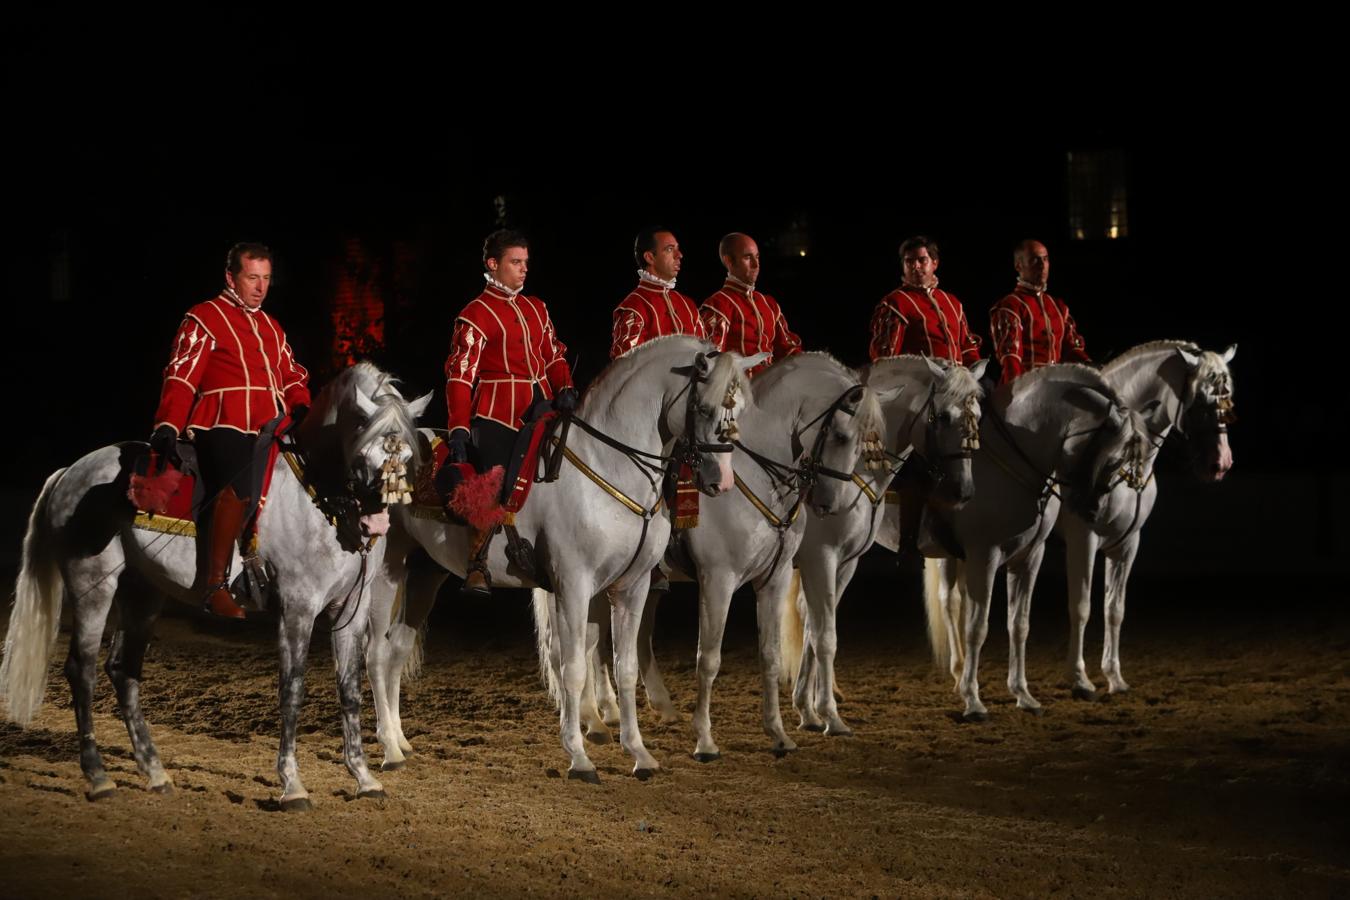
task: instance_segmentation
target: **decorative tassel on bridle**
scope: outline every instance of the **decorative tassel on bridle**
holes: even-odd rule
[[[966,399],[963,405],[964,434],[962,440],[962,450],[966,452],[972,452],[980,448],[979,429],[979,420],[975,410],[976,398],[972,396]]]
[[[381,469],[382,478],[381,499],[385,506],[410,503],[412,499],[411,488],[406,478],[406,467],[401,456],[408,447],[400,436],[391,434],[385,436],[382,449],[388,455]]]
[[[722,402],[723,411],[719,428],[719,436],[726,441],[731,442],[739,440],[739,431],[734,415],[736,404],[737,383],[733,380],[728,386]]]
[[[862,443],[862,452],[865,468],[870,471],[877,471],[886,468],[886,456],[884,447],[879,433],[875,431],[869,431],[864,436]]]

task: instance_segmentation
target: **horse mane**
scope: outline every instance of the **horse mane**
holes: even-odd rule
[[[1231,391],[1232,379],[1231,371],[1219,353],[1204,350],[1193,342],[1181,340],[1155,340],[1130,348],[1103,364],[1102,370],[1112,372],[1144,354],[1156,351],[1184,350],[1199,357],[1199,364],[1192,377],[1194,383],[1205,383],[1226,384]]]
[[[410,414],[407,402],[398,389],[399,379],[368,361],[362,360],[338,374],[319,394],[326,402],[355,406],[356,393],[358,389],[376,405],[377,410],[361,427],[357,436],[350,446],[356,451],[379,436],[395,432],[412,447],[414,465],[420,465],[420,443],[417,439],[416,424]]]
[[[855,413],[855,420],[863,433],[885,431],[885,421],[879,398],[875,390],[867,386],[862,373],[847,365],[827,351],[806,351],[797,353],[777,361],[756,379],[765,382],[776,374],[781,375],[799,368],[826,368],[856,382],[864,387],[863,397]]]
[[[688,334],[672,334],[651,339],[628,350],[613,359],[591,382],[586,389],[587,393],[594,391],[608,380],[621,374],[625,377],[640,363],[642,358],[660,346],[683,342],[688,343],[691,350],[701,350],[707,353],[715,352],[715,347],[703,340]]]
[[[928,363],[930,359],[942,366],[946,373],[945,377],[936,384],[935,402],[940,406],[962,406],[972,397],[978,399],[984,394],[980,384],[968,367],[940,359],[931,358],[915,354],[901,354],[892,356],[880,357],[872,363],[871,369],[882,363],[895,363],[900,370],[914,368],[924,372],[928,371]]]
[[[1199,346],[1190,341],[1176,340],[1154,340],[1129,348],[1102,364],[1102,371],[1113,371],[1140,356],[1154,351],[1183,349],[1199,355],[1203,352]]]

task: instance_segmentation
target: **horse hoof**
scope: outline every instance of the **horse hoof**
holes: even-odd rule
[[[973,723],[983,723],[987,721],[989,717],[987,712],[977,711],[963,713],[962,719],[966,722]]]
[[[597,770],[590,770],[582,771],[569,769],[568,776],[568,780],[578,780],[588,784],[596,785],[600,784],[600,780]]]
[[[174,792],[174,785],[170,782],[166,782],[164,783],[150,786],[149,790],[152,792],[162,796],[171,796]]]
[[[94,802],[106,799],[114,795],[116,791],[116,784],[110,780],[105,778],[94,783],[86,794],[87,801]]]
[[[362,799],[385,800],[389,798],[386,791],[380,788],[362,791],[358,791],[357,795],[357,799]]]
[[[313,810],[313,805],[308,797],[294,797],[296,798],[282,799],[279,804],[282,811],[287,812],[309,812]]]
[[[588,742],[599,745],[609,744],[612,740],[612,736],[608,731],[602,730],[591,731],[586,733],[585,737]]]
[[[720,752],[704,753],[697,752],[693,754],[693,758],[700,763],[709,763],[720,760],[721,756]]]
[[[644,782],[649,780],[656,774],[657,770],[649,768],[639,768],[634,770],[633,774],[636,779]]]
[[[1090,702],[1094,702],[1099,699],[1098,692],[1093,688],[1087,688],[1079,686],[1075,686],[1071,692],[1073,698],[1079,700]]]
[[[798,730],[817,733],[825,731],[825,725],[822,723],[803,723],[798,726]]]
[[[1021,711],[1036,717],[1040,717],[1044,715],[1044,709],[1040,706],[1028,706],[1024,707],[1019,707]]]
[[[402,769],[406,766],[406,760],[390,760],[386,759],[381,764],[381,771],[385,772],[396,771]]]
[[[826,735],[833,737],[854,737],[854,732],[850,727],[844,726],[837,729],[826,729]]]

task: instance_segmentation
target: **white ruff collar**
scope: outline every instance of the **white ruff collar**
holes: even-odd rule
[[[907,282],[902,282],[902,287],[914,290],[922,290],[931,298],[939,283],[937,278],[934,278],[931,284],[927,286],[914,285]]]
[[[755,290],[755,283],[747,283],[728,272],[726,277],[729,282],[742,289],[748,296],[753,294]]]
[[[1019,277],[1017,280],[1017,286],[1024,289],[1032,292],[1038,295],[1045,293],[1047,289],[1048,285],[1044,283],[1037,285],[1028,282]]]
[[[254,313],[258,309],[251,308],[245,304],[235,290],[227,286],[222,293],[229,298],[243,310],[248,313]]]
[[[668,281],[659,277],[645,269],[640,269],[637,273],[638,277],[641,282],[645,282],[651,286],[665,290],[673,290],[676,284],[676,280],[672,279]]]
[[[484,272],[483,276],[488,285],[494,287],[507,295],[508,299],[514,299],[520,292],[524,288],[516,289],[509,288],[493,277],[490,272]]]

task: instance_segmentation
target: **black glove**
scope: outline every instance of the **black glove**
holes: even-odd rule
[[[149,441],[151,449],[161,461],[161,466],[170,465],[176,468],[181,468],[182,461],[177,451],[178,432],[171,425],[163,424],[155,429]]]
[[[462,429],[453,430],[448,439],[448,461],[452,463],[468,463],[468,451],[469,433]]]
[[[291,426],[293,428],[298,427],[307,415],[309,411],[309,406],[301,404],[293,407],[290,412],[290,417],[292,421]]]
[[[578,395],[576,389],[572,387],[565,387],[559,391],[553,400],[552,404],[554,409],[559,412],[568,413],[573,412],[576,408],[578,400]]]

